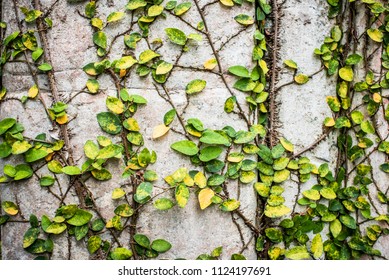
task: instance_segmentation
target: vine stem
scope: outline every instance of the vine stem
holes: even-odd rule
[[[221,72],[221,78],[230,95],[236,98],[235,94],[230,87],[225,77],[219,54],[215,47],[211,37],[209,31],[203,10],[201,9],[199,5],[198,0],[194,0],[194,2],[196,6],[202,20],[204,24],[205,34],[210,45],[218,66],[219,72],[220,74]],[[244,119],[246,123],[248,128],[249,128],[251,124],[250,121],[244,112],[244,111],[239,102],[237,100],[236,104],[237,106],[239,111],[239,115]]]

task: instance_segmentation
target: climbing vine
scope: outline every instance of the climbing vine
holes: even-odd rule
[[[163,236],[153,240],[144,227],[137,224],[147,206],[163,212],[175,208],[186,208],[191,196],[195,198],[199,209],[218,208],[222,215],[230,215],[242,243],[231,256],[223,256],[223,246],[199,255],[197,259],[245,259],[245,250],[255,251],[258,259],[358,259],[362,257],[385,258],[374,246],[380,238],[388,234],[388,190],[378,184],[376,174],[389,172],[387,157],[389,153],[388,128],[389,112],[385,90],[389,88],[389,5],[376,0],[328,0],[328,17],[334,25],[314,53],[321,62],[321,69],[309,75],[302,73],[292,57],[282,62],[291,71],[292,81],[280,85],[279,36],[283,4],[276,0],[221,0],[203,4],[198,1],[129,0],[123,8],[108,1],[68,1],[69,3],[84,2],[78,13],[81,21],[89,25],[94,56],[82,69],[88,77],[82,90],[68,94],[60,91],[50,50],[49,35],[55,26],[50,18],[59,0],[45,8],[36,0],[26,7],[13,0],[11,5],[16,23],[15,30],[9,30],[9,23],[1,22],[1,74],[6,73],[9,65],[20,63],[27,67],[33,83],[24,96],[13,95],[1,84],[0,101],[2,107],[13,101],[25,105],[37,103],[44,108],[52,133],[28,137],[28,131],[18,119],[7,117],[0,120],[0,158],[4,159],[3,175],[0,182],[11,189],[27,182],[36,182],[52,196],[58,207],[53,213],[24,215],[16,194],[15,201],[1,200],[3,214],[0,219],[3,234],[7,234],[7,223],[29,224],[19,245],[38,258],[51,259],[56,243],[56,236],[66,236],[69,250],[67,258],[72,259],[71,246],[81,240],[93,259],[144,259],[155,258],[175,247],[174,240],[165,240]],[[300,151],[278,131],[277,97],[280,90],[287,90],[290,84],[305,85],[316,75],[323,72],[336,83],[335,92],[325,100],[333,114],[324,119],[323,134],[311,145]],[[138,82],[152,87],[153,93],[169,106],[159,124],[152,128],[152,141],[164,142],[170,133],[180,140],[170,143],[171,152],[183,158],[182,166],[160,180],[161,171],[152,167],[158,162],[158,151],[152,150],[138,113],[150,105],[146,94],[134,92],[132,84]],[[228,95],[224,102],[224,113],[242,121],[238,131],[231,125],[208,127],[195,115],[188,116],[192,105],[191,101],[209,90],[206,75],[216,76]],[[88,121],[99,124],[101,136],[84,140],[82,157],[76,152],[72,139],[71,122],[78,118],[72,112],[72,102],[83,95],[90,95],[91,99],[104,96],[106,109],[96,113],[96,118]],[[207,19],[207,9],[215,5],[236,11],[233,21],[241,28],[218,47]],[[219,53],[233,40],[246,32],[253,38],[252,66],[229,65]],[[315,164],[307,155],[330,136],[335,136],[338,150],[335,167],[327,163]],[[94,182],[118,180],[117,187],[110,190],[114,210],[109,217],[104,214],[93,189]],[[202,44],[209,45],[211,55],[199,68],[181,62]],[[178,103],[175,90],[168,82],[178,76],[180,68],[191,71],[191,77],[180,90],[184,93],[184,102]],[[243,186],[251,186],[257,203],[254,215],[248,210],[253,205],[244,205],[240,198]],[[290,206],[283,195],[289,181],[297,185],[295,202]],[[151,36],[153,28],[157,28],[162,19],[166,26],[158,39]],[[366,30],[357,24],[356,17],[364,12],[366,20]],[[112,36],[112,30],[124,21],[127,28]],[[251,6],[254,16],[240,12],[241,7]],[[200,21],[196,22],[184,15],[195,13]],[[377,54],[381,60],[378,66],[370,62]],[[191,31],[178,30],[175,20]],[[77,203],[68,198],[71,194],[77,198]],[[251,233],[248,241],[243,231]]]

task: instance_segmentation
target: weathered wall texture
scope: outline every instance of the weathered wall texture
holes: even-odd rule
[[[92,41],[93,31],[87,20],[79,15],[78,11],[83,12],[84,4],[70,4],[66,1],[41,0],[44,10],[55,2],[51,15],[54,27],[48,33],[51,56],[58,89],[63,100],[70,101],[68,111],[71,120],[68,125],[71,135],[71,144],[76,162],[80,166],[84,160],[83,146],[86,140],[95,140],[97,136],[104,135],[96,121],[96,113],[106,111],[105,99],[109,95],[116,96],[115,86],[108,75],[99,79],[101,91],[97,96],[82,92],[88,77],[81,68],[85,65],[97,60],[95,47]],[[189,34],[202,19],[194,4],[190,11],[182,17],[186,23],[168,13],[168,21],[160,17],[150,30],[150,41],[140,40],[135,55],[148,48],[147,44],[160,37],[164,42],[157,52],[177,65],[165,86],[174,106],[183,119],[196,118],[201,120],[207,128],[220,129],[227,125],[233,126],[236,130],[248,128],[237,114],[226,114],[223,109],[225,100],[231,95],[219,75],[197,70],[203,68],[203,63],[214,56],[212,48],[203,33],[204,41],[192,44],[189,52],[180,53],[180,48],[166,41],[165,28],[176,27]],[[192,192],[189,204],[183,209],[176,207],[168,211],[158,211],[151,205],[145,207],[139,217],[137,231],[153,239],[163,238],[172,242],[173,248],[161,257],[195,259],[199,254],[210,253],[215,247],[223,246],[223,257],[228,258],[235,253],[241,253],[249,259],[256,259],[253,236],[236,214],[220,212],[216,206],[203,211],[199,209],[196,196]],[[296,61],[301,72],[311,75],[321,68],[321,63],[313,53],[314,49],[320,46],[333,24],[327,19],[327,4],[320,0],[287,0],[281,8],[282,15],[279,38],[279,65],[282,69],[277,87],[293,80],[293,72],[283,67],[282,60],[289,59]],[[336,84],[322,71],[304,85],[289,85],[281,88],[277,96],[279,133],[294,143],[298,152],[312,144],[322,133],[322,121],[331,114],[324,97],[334,94]],[[164,114],[173,106],[159,95],[166,96],[163,87],[154,84],[151,78],[140,78],[133,74],[126,83],[129,93],[143,95],[148,101],[147,106],[141,107],[135,115],[145,139],[145,147],[158,152],[158,161],[150,168],[158,172],[159,178],[155,185],[164,186],[163,178],[181,167],[193,168],[187,157],[180,156],[169,148],[172,143],[184,139],[182,135],[171,130],[166,136],[156,140],[152,139],[153,128],[162,123]],[[255,26],[242,27],[233,20],[234,16],[243,13],[254,16],[254,8],[249,2],[230,10],[219,3],[204,0],[199,2],[200,7],[208,4],[204,9],[204,15],[210,31],[210,38],[220,57],[222,67],[229,85],[234,84],[235,78],[226,74],[229,66],[242,65],[252,68],[253,63],[251,58]],[[36,171],[36,176],[20,184],[8,184],[1,187],[1,200],[16,201],[20,207],[20,218],[28,218],[33,213],[39,217],[44,214],[53,217],[60,203],[54,195],[39,185],[38,176],[48,174],[45,167]],[[9,117],[17,118],[27,129],[25,135],[32,138],[43,132],[53,137],[60,133],[51,124],[38,100],[29,101],[23,106],[18,100],[0,104],[0,118]],[[103,216],[107,219],[111,218],[118,202],[111,200],[111,190],[127,183],[121,177],[123,162],[107,165],[114,175],[112,180],[101,182],[91,179],[86,182]],[[29,259],[33,257],[22,249],[22,237],[28,227],[28,223],[8,223],[1,227],[2,259]],[[2,79],[9,96],[23,97],[34,83],[24,63],[8,63],[5,68]],[[82,242],[64,235],[54,238],[55,245],[52,259],[88,259],[89,254]],[[244,206],[241,212],[254,221],[257,201],[251,184],[228,185],[232,196],[238,198]],[[328,138],[307,155],[316,163],[336,164],[337,154],[335,135]],[[124,7],[128,1],[124,0],[99,1],[99,16],[104,19],[110,13]],[[8,23],[10,31],[17,28],[13,1],[2,1],[2,20]],[[207,80],[207,88],[200,94],[188,97],[185,93],[185,85],[194,78]],[[131,19],[128,13],[124,19],[107,27],[105,31],[110,39],[128,29]],[[41,95],[49,106],[52,102],[48,81],[46,75],[38,75]],[[288,204],[292,205],[296,198],[297,184],[292,181],[284,184]],[[110,55],[111,59],[120,58],[124,50],[123,39],[119,38],[113,45]],[[51,191],[61,198],[67,189],[68,179],[59,176],[60,180]],[[381,239],[378,245],[384,256],[389,257],[388,239]],[[70,188],[64,203],[79,203],[74,190]],[[384,191],[387,187],[387,176],[378,174],[376,180]],[[129,245],[128,232],[124,230],[119,239],[125,247]],[[184,131],[177,117],[172,125],[179,133]],[[243,105],[245,94],[232,89]],[[18,0],[18,5],[32,7],[30,1]],[[308,189],[315,183],[311,180],[303,185],[302,189]],[[388,128],[384,124],[381,128],[384,138]],[[10,161],[1,161],[2,166]],[[11,163],[18,163],[17,157]],[[114,141],[121,141],[118,136]]]

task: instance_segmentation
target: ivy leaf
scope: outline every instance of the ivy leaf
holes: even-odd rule
[[[94,254],[101,246],[102,242],[102,240],[100,236],[91,236],[88,240],[88,242],[87,247],[90,254]]]
[[[1,205],[3,210],[8,214],[12,216],[17,215],[19,211],[19,210],[16,204],[10,201],[3,201]]]
[[[163,61],[161,61],[158,65],[156,69],[156,75],[163,75],[169,73],[173,68],[173,64]]]
[[[210,130],[206,130],[202,135],[201,139],[200,137],[200,142],[211,145],[221,145],[230,146],[231,144],[228,138],[214,131]]]
[[[46,228],[45,232],[47,233],[56,234],[56,235],[60,234],[67,229],[67,228],[66,224],[53,222]]]
[[[107,47],[107,38],[106,34],[102,31],[98,31],[93,34],[93,41],[95,44],[103,49],[106,49]]]
[[[139,62],[131,56],[124,56],[118,60],[115,65],[115,67],[121,70],[130,68],[131,67],[136,63]]]
[[[171,42],[181,46],[184,46],[186,43],[187,38],[184,32],[176,28],[166,28],[165,31],[167,35]]]
[[[92,214],[86,211],[81,209],[77,209],[76,213],[68,220],[67,221],[68,224],[75,226],[81,226],[86,224],[91,220],[92,216]]]
[[[48,63],[44,63],[38,66],[38,68],[39,70],[47,72],[48,71],[52,70],[52,66]]]
[[[148,4],[147,3],[145,0],[131,0],[131,2],[130,0],[126,6],[126,9],[130,10],[134,10],[139,8],[144,7]]]
[[[309,81],[309,77],[307,75],[303,74],[299,74],[295,76],[294,79],[297,84],[302,85],[308,82]]]
[[[258,84],[249,78],[241,78],[234,84],[234,88],[244,92],[248,92],[254,90],[254,89],[256,86]]]
[[[44,176],[40,178],[40,186],[44,187],[48,187],[53,185],[55,182],[55,178],[51,176]]]
[[[167,198],[161,198],[157,200],[154,203],[155,208],[159,210],[166,210],[170,209],[174,206],[174,202]]]
[[[157,239],[153,241],[151,245],[151,248],[159,253],[163,253],[171,249],[172,245],[168,242],[165,240],[161,239]]]
[[[223,150],[222,148],[215,146],[210,146],[203,148],[200,152],[199,159],[203,162],[208,162],[219,157]]]
[[[209,188],[205,188],[201,190],[198,195],[198,198],[201,210],[203,210],[205,209],[212,204],[212,199],[215,194],[213,190]]]
[[[282,137],[281,136],[280,141],[281,145],[285,148],[284,149],[288,151],[293,153],[294,151],[294,146],[291,142],[286,139]]]
[[[148,16],[151,17],[156,17],[158,16],[163,12],[164,8],[162,5],[153,5],[149,7],[148,12]]]
[[[354,74],[352,68],[349,66],[345,66],[339,70],[339,76],[344,80],[348,82],[352,82],[354,77]]]
[[[371,28],[367,30],[367,33],[370,38],[374,41],[377,42],[383,42],[384,35],[381,30],[377,29],[373,29]]]
[[[159,54],[149,49],[142,52],[139,57],[139,62],[140,64],[144,64],[155,58],[160,56]]]
[[[148,249],[150,248],[150,241],[148,237],[142,234],[135,234],[134,237],[135,242],[141,246]]]
[[[124,196],[125,195],[125,191],[121,188],[116,188],[112,191],[111,198],[115,200],[116,199],[118,199]]]
[[[342,230],[342,226],[341,222],[337,219],[333,220],[330,224],[330,231],[335,239],[336,238],[337,238],[339,234],[340,234]]]
[[[119,216],[127,218],[127,217],[131,217],[134,213],[134,210],[127,204],[122,204],[115,208],[114,213]]]
[[[180,16],[187,12],[191,7],[192,6],[191,2],[184,2],[178,5],[174,8],[174,14],[178,16]]]
[[[251,77],[249,71],[246,67],[237,65],[238,66],[233,66],[228,69],[229,72],[234,75],[240,77],[245,78],[249,78]]]
[[[292,260],[297,260],[310,259],[310,255],[305,246],[297,246],[293,248],[286,251],[285,253],[285,257]]]
[[[187,140],[181,140],[183,141],[176,142],[171,145],[171,148],[176,151],[185,155],[192,156],[198,153],[199,150],[197,146],[194,142]]]
[[[270,218],[279,218],[287,214],[292,210],[285,205],[273,206],[266,205],[264,213],[265,215],[266,216]]]
[[[142,204],[146,203],[151,197],[153,186],[151,183],[147,182],[142,182],[137,188],[136,192],[134,196],[134,200],[139,203]]]
[[[352,54],[348,56],[345,62],[347,66],[348,65],[351,66],[357,64],[362,60],[362,56],[361,56],[358,54]]]
[[[356,222],[354,218],[348,215],[341,215],[340,218],[339,217],[341,223],[347,227],[351,229],[356,229]]]
[[[42,12],[38,10],[26,10],[22,9],[22,11],[25,15],[25,21],[29,23],[34,21],[43,14],[42,13]]]
[[[210,59],[205,62],[204,63],[203,65],[205,69],[209,70],[213,70],[217,65],[217,60],[214,58],[212,58]]]
[[[23,247],[24,249],[29,247],[30,246],[35,242],[38,237],[40,232],[39,228],[29,228],[25,233],[23,237]]]
[[[312,240],[311,250],[312,254],[313,252],[314,258],[318,259],[323,253],[323,245],[322,238],[319,232]]]
[[[175,109],[171,109],[171,110],[167,112],[164,116],[163,120],[165,125],[167,126],[171,124],[176,116],[176,111]]]
[[[248,15],[242,14],[240,14],[235,17],[234,16],[235,21],[242,25],[246,26],[254,24],[255,21],[254,18]]]
[[[296,69],[298,68],[297,63],[292,60],[285,60],[283,63],[287,66],[292,69]]]
[[[98,114],[97,115],[97,119],[100,126],[102,130],[108,133],[113,135],[118,134],[122,131],[121,122],[117,115],[114,114],[110,112],[103,112]]]
[[[188,202],[188,201],[190,194],[189,188],[183,184],[179,184],[176,188],[175,193],[175,198],[179,207],[184,208]]]
[[[72,176],[76,175],[80,175],[82,173],[80,168],[76,166],[66,166],[62,168],[62,172],[68,175]]]
[[[193,80],[187,84],[186,89],[186,93],[190,95],[193,94],[201,92],[206,86],[206,81],[198,79],[194,80]]]
[[[124,16],[124,12],[112,12],[112,13],[108,15],[107,19],[107,23],[115,22],[121,20]]]
[[[229,199],[227,200],[221,204],[219,208],[223,211],[226,212],[230,212],[235,210],[239,208],[240,204],[240,202],[234,199]]]
[[[159,138],[165,135],[165,134],[171,129],[164,124],[160,124],[162,125],[159,125],[154,128],[152,138],[155,139]]]
[[[97,93],[99,89],[99,82],[95,79],[88,79],[88,80],[86,84],[88,91],[93,94]]]
[[[110,254],[111,258],[114,260],[127,260],[131,258],[133,254],[132,251],[126,248],[118,247],[119,248],[115,248]],[[140,0],[135,0],[138,1]]]

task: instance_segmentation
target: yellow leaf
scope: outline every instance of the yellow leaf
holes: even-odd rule
[[[205,69],[212,70],[217,66],[217,60],[214,58],[207,60],[203,65]]]
[[[318,233],[312,240],[311,251],[314,255],[314,256],[317,260],[323,253],[323,244],[322,239],[320,233]]]
[[[48,154],[45,158],[46,161],[51,161],[53,157],[54,153],[49,153],[51,154]]]
[[[153,131],[153,136],[152,134],[153,139],[156,139],[161,137],[165,135],[165,134],[171,129],[163,124],[160,125],[156,126]]]
[[[59,124],[66,124],[68,122],[68,118],[66,113],[65,115],[64,115],[60,117],[56,118],[56,122]]]
[[[375,103],[380,103],[382,99],[381,95],[378,93],[374,93],[373,95],[373,99]]]
[[[199,193],[198,198],[200,206],[200,207],[203,211],[205,209],[212,204],[212,198],[215,194],[213,190],[209,188],[204,188],[206,189],[202,189]]]
[[[194,181],[196,185],[200,188],[202,188],[206,187],[207,183],[207,180],[205,176],[202,172],[198,172],[194,177]]]
[[[186,186],[191,187],[194,185],[194,180],[189,176],[191,175],[187,174],[183,181]]]
[[[221,3],[225,6],[230,7],[234,6],[234,2],[231,0],[220,0]]]
[[[269,70],[267,65],[265,61],[264,60],[260,60],[259,63],[260,68],[262,69],[265,75],[267,74]]]
[[[34,98],[38,95],[39,91],[39,89],[35,83],[29,90],[28,93],[28,97],[30,98]]]
[[[120,78],[123,78],[126,74],[127,73],[126,69],[120,69],[119,74]]]

